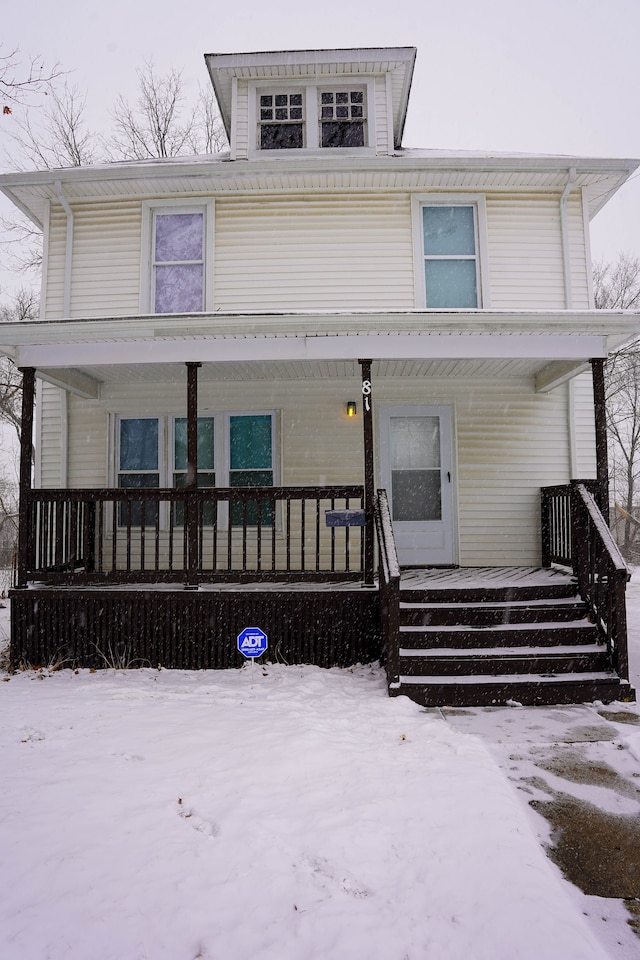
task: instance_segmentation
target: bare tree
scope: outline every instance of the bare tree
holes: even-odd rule
[[[621,531],[619,539],[626,556],[630,557],[638,542],[640,529],[634,518],[638,508],[637,500],[640,477],[640,351],[622,351],[607,363],[607,422],[609,437],[610,467],[614,498],[618,508],[618,527]]]
[[[626,556],[632,557],[640,544],[640,525],[637,520],[640,474],[640,341],[636,338],[613,353],[606,364],[606,395],[611,479],[617,508],[617,515],[614,522],[618,531],[618,538]],[[640,309],[640,259],[627,253],[620,253],[615,261],[595,263],[593,268],[595,305],[599,309]]]
[[[622,251],[614,262],[597,261],[593,266],[594,294],[596,309],[632,309],[640,307],[640,259]]]
[[[13,146],[9,153],[11,161],[20,169],[33,166],[47,169],[86,165],[96,161],[98,148],[97,137],[87,126],[85,117],[86,99],[77,86],[66,83],[60,89],[50,88],[48,101],[42,110],[26,115],[18,120],[12,136]]]
[[[21,404],[22,376],[10,359],[4,357],[0,362],[0,420],[13,426],[19,438],[21,427]],[[0,305],[0,322],[16,322],[36,319],[39,312],[38,300],[33,292],[23,287],[16,295],[11,303]]]
[[[51,68],[46,67],[42,56],[38,56],[25,60],[20,54],[19,47],[14,47],[6,51],[0,44],[0,99],[3,115],[11,115],[14,105],[27,102],[30,95],[37,93],[47,94],[49,84],[55,79],[61,75],[62,71],[57,63]]]
[[[225,141],[223,130],[212,95],[201,90],[196,106],[187,106],[181,72],[172,68],[166,75],[159,75],[153,63],[149,61],[138,71],[139,85],[138,99],[133,105],[121,95],[117,100],[113,113],[115,135],[104,146],[109,158],[120,160],[160,158],[205,152],[221,148]]]

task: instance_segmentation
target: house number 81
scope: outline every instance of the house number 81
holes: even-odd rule
[[[371,382],[370,380],[364,380],[362,383],[362,393],[364,397],[365,410],[369,412],[371,408],[370,405],[370,396],[372,391]]]

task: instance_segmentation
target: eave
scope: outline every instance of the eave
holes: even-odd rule
[[[224,366],[247,372],[255,364],[264,376],[306,378],[333,364],[347,375],[359,358],[368,357],[378,363],[383,374],[417,363],[428,376],[430,364],[444,364],[447,376],[466,375],[527,375],[534,378],[537,390],[547,391],[582,371],[590,359],[606,357],[614,347],[640,334],[640,314],[627,311],[404,311],[289,312],[150,316],[40,321],[0,325],[0,350],[22,367],[35,367],[41,377],[83,396],[98,396],[101,384],[133,377],[152,380],[175,379],[182,364],[193,360],[214,366],[224,380]]]
[[[41,228],[47,203],[58,201],[56,184],[61,185],[68,202],[95,202],[143,196],[215,196],[348,191],[352,192],[463,190],[506,192],[533,190],[561,193],[566,184],[569,169],[576,168],[574,190],[582,189],[589,205],[589,214],[592,218],[623,184],[640,164],[638,160],[485,154],[410,150],[387,157],[361,157],[354,155],[339,157],[263,158],[231,162],[226,154],[205,157],[143,161],[41,171],[18,172],[0,175],[0,190]]]

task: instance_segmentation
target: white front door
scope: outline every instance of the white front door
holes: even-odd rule
[[[452,409],[447,406],[400,406],[380,408],[380,453],[381,485],[388,493],[399,561],[403,566],[453,564],[455,557],[455,529],[453,463]]]

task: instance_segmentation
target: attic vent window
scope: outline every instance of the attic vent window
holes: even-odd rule
[[[320,93],[320,110],[321,146],[325,148],[363,147],[365,143],[365,96],[363,90],[325,90]]]
[[[303,92],[277,92],[275,93],[261,94],[259,98],[260,134],[260,148],[264,150],[271,149],[294,149],[303,147]]]

